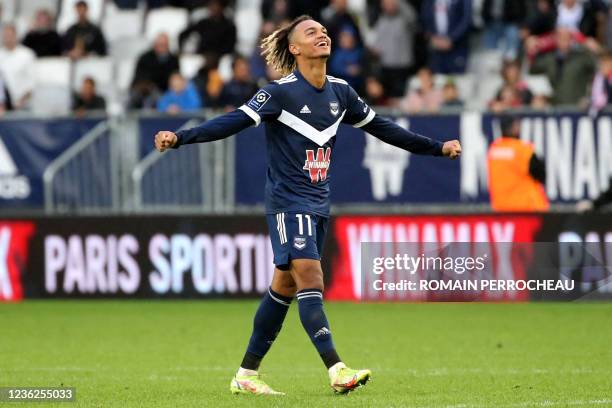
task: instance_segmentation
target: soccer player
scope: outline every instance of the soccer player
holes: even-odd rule
[[[250,126],[257,126],[263,121],[266,127],[268,166],[265,194],[267,219],[272,243],[275,268],[271,285],[263,298],[255,315],[253,329],[244,358],[230,385],[231,393],[256,394],[283,394],[272,389],[258,375],[259,365],[279,333],[293,297],[297,297],[300,321],[328,370],[331,387],[337,392],[346,393],[367,382],[371,375],[370,369],[356,370],[348,368],[339,357],[333,342],[331,328],[323,309],[323,274],[320,261],[323,245],[329,222],[329,186],[328,171],[336,134],[341,122],[359,128],[390,144],[417,154],[457,158],[461,152],[461,145],[455,140],[444,143],[413,133],[376,114],[344,80],[326,75],[326,63],[330,55],[331,43],[326,28],[308,16],[301,16],[263,40],[263,53],[268,63],[286,76],[263,87],[248,102],[237,109],[194,128],[177,132],[161,131],[155,135],[155,145],[160,152],[188,144],[214,141],[233,135]]]

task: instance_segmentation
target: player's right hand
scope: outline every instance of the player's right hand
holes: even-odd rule
[[[172,148],[177,142],[177,137],[175,133],[168,131],[161,131],[156,134],[155,139],[155,147],[159,152],[163,152],[169,148]]]

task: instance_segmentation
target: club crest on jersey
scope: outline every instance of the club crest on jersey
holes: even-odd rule
[[[338,102],[330,102],[330,112],[335,116],[337,116],[339,112],[339,106]]]
[[[306,158],[303,170],[308,170],[312,183],[316,183],[320,181],[324,181],[327,177],[327,174],[330,163],[331,153],[331,148],[327,147],[325,151],[324,148],[318,148],[315,156],[314,150],[306,150]]]
[[[262,89],[256,94],[251,99],[247,104],[250,108],[256,111],[259,111],[271,97],[269,93]]]
[[[296,249],[301,250],[305,248],[306,246],[306,238],[302,236],[295,236],[294,238],[294,242],[293,244]]]

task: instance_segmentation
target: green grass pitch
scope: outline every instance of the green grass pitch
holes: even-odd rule
[[[252,301],[28,301],[24,303],[0,305],[0,386],[74,386],[77,390],[77,403],[47,404],[5,403],[0,406],[117,407],[335,407],[540,407],[612,406],[612,303],[452,304],[384,304],[326,303],[326,309],[339,353],[350,366],[372,368],[373,382],[346,396],[334,395],[327,382],[327,373],[299,323],[296,304],[292,305],[283,330],[261,367],[265,379],[275,388],[289,394],[283,397],[234,396],[229,393],[229,382],[239,364],[250,333],[252,316],[258,302]]]

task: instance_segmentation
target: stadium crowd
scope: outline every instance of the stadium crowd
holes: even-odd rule
[[[327,73],[346,79],[370,104],[395,108],[410,113],[430,112],[463,107],[492,110],[498,112],[521,108],[543,109],[553,106],[571,106],[598,112],[612,101],[612,9],[606,0],[237,0],[0,0],[0,112],[33,110],[35,96],[55,74],[36,68],[38,61],[63,60],[70,71],[71,110],[77,115],[118,105],[118,110],[145,109],[171,113],[209,108],[232,109],[244,103],[258,87],[280,76],[267,67],[258,47],[259,40],[298,15],[309,14],[327,27],[334,46]],[[55,94],[42,99],[42,112]],[[78,69],[80,62],[95,61],[85,69]],[[153,16],[163,23],[154,28]]]

